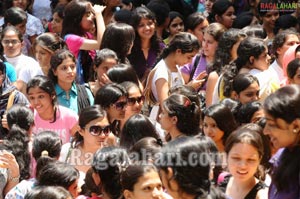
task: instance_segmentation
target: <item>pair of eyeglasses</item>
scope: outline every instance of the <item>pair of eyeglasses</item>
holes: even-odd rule
[[[132,97],[127,99],[128,101],[128,105],[134,105],[137,101],[138,104],[142,104],[140,103],[144,102],[145,98],[145,96],[141,96],[139,97]]]
[[[15,45],[19,43],[22,43],[18,40],[2,40],[2,44],[5,46],[8,46],[10,44]]]
[[[123,108],[126,107],[128,102],[126,101],[120,101],[122,102],[117,102],[113,104],[119,112],[119,110],[121,110],[125,109]]]
[[[111,131],[111,129],[110,125],[108,125],[104,127],[97,125],[92,125],[94,126],[90,126],[89,129],[89,133],[94,136],[98,136],[102,133],[106,136],[108,136]]]

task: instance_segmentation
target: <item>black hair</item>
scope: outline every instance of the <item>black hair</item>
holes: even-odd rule
[[[177,94],[172,94],[163,102],[162,106],[166,111],[170,117],[176,116],[177,118],[176,126],[179,131],[185,135],[195,135],[199,133],[200,117],[200,109],[195,103],[190,101],[189,98],[183,95]]]
[[[237,127],[237,125],[234,117],[230,109],[224,105],[222,104],[215,104],[210,106],[204,111],[203,116],[203,120],[205,116],[208,117],[210,117],[215,120],[216,123],[218,128],[224,132],[222,139],[224,145],[228,137]]]
[[[43,198],[52,199],[71,199],[73,198],[71,194],[64,188],[60,186],[38,186],[40,187],[36,187],[28,192],[24,197],[24,199],[39,199]]]
[[[242,105],[241,106],[238,110],[236,117],[237,122],[239,122],[241,124],[251,123],[251,120],[255,112],[256,112],[263,109],[261,108],[263,108],[261,103],[257,101],[253,101]]]
[[[87,107],[82,110],[79,116],[78,123],[81,129],[84,129],[89,122],[98,118],[102,118],[102,119],[106,117],[106,111],[99,105],[94,105]],[[76,147],[77,144],[83,141],[83,136],[78,132],[76,132],[72,141],[72,147]]]
[[[138,77],[135,70],[134,69],[131,65],[127,64],[122,64],[122,63],[114,66],[107,71],[107,75],[110,80],[115,83],[119,84],[126,81],[130,81],[138,85],[140,84],[139,81]]]
[[[92,167],[95,173],[98,174],[101,180],[101,191],[106,193],[111,199],[119,199],[122,194],[122,190],[120,182],[120,177],[121,173],[129,164],[129,158],[125,149],[123,149],[115,147],[105,147],[103,148],[98,150],[94,155],[92,163]]]
[[[135,37],[135,32],[132,26],[129,25],[124,23],[110,23],[106,28],[103,35],[101,44],[100,49],[107,48],[111,49],[111,50],[115,51],[121,63],[128,63],[127,56],[132,44],[133,44]]]
[[[211,183],[209,179],[209,176],[211,161],[206,147],[202,145],[200,140],[192,137],[184,136],[186,137],[180,137],[170,142],[162,148],[160,155],[156,161],[156,165],[160,170],[164,171],[168,176],[168,169],[172,169],[173,175],[167,182],[170,188],[170,181],[174,180],[177,182],[179,190],[175,190],[179,193],[186,193],[195,196],[195,198],[206,198],[209,194]],[[189,159],[192,152],[194,157],[199,160],[200,158],[195,157],[201,157],[202,161],[195,164],[190,164]]]
[[[300,67],[300,59],[298,58],[295,59],[290,62],[289,63],[286,70],[288,78],[293,79],[297,72],[297,71]]]
[[[159,137],[154,126],[150,120],[145,116],[141,114],[136,114],[132,116],[125,122],[125,123],[120,136],[120,146],[128,150],[133,146],[136,142],[145,137],[153,137],[157,139],[159,138]]]
[[[53,83],[48,77],[41,75],[37,75],[27,83],[26,91],[27,95],[29,94],[29,90],[32,88],[38,87],[39,88],[48,94],[52,100],[52,104],[54,108],[54,116],[53,121],[50,122],[53,123],[56,121],[57,104],[57,100],[55,88]]]
[[[22,9],[18,7],[12,7],[5,11],[4,16],[4,26],[7,26],[9,24],[13,26],[15,26],[24,22],[27,21],[27,16],[26,12]]]
[[[8,126],[11,129],[13,125],[16,125],[25,130],[28,132],[34,123],[34,118],[33,111],[29,108],[26,106],[20,104],[16,104],[13,106],[8,110],[6,115]]]
[[[163,143],[161,139],[159,138],[157,139],[153,137],[144,137],[135,143],[130,149],[130,156],[133,162],[134,161],[145,161],[143,162],[150,161],[154,161],[156,156],[160,151],[163,145]]]
[[[74,62],[75,68],[76,66],[76,59],[74,55],[68,50],[64,49],[60,49],[62,50],[57,50],[51,57],[50,64],[51,68],[49,70],[48,75],[49,79],[53,81],[53,83],[57,84],[58,83],[58,79],[57,75],[54,74],[60,64],[62,64],[65,59],[69,58]]]
[[[159,26],[163,25],[169,16],[170,8],[167,2],[163,0],[151,0],[147,5],[146,7],[154,13],[155,13],[157,24],[157,26]]]
[[[196,12],[191,14],[185,19],[185,29],[186,31],[190,30],[194,31],[197,26],[202,23],[206,20],[206,18],[202,13]]]
[[[275,35],[275,36],[272,43],[272,50],[276,57],[278,57],[277,49],[282,47],[286,41],[288,36],[290,35],[294,35],[298,37],[298,36],[297,32],[290,29],[286,29],[288,30],[284,30]]]

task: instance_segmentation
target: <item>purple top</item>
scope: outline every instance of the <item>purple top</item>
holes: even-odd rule
[[[141,48],[134,48],[133,47],[132,52],[128,57],[129,60],[131,65],[132,65],[136,72],[140,80],[141,79],[142,79],[147,69],[151,70],[156,62],[158,56],[158,52],[156,52],[156,50],[152,48],[149,49],[147,60],[146,60],[142,50]],[[161,41],[160,44],[160,48],[162,51],[165,47],[165,43],[164,45]]]
[[[201,72],[206,71],[207,71],[207,64],[205,56],[201,55],[196,69],[192,78],[193,79],[195,79]],[[187,64],[182,67],[181,68],[181,72],[185,74],[191,74],[194,66],[195,60],[198,54],[193,58],[192,63]],[[202,86],[201,90],[206,90],[206,81],[205,84]]]
[[[300,197],[299,180],[296,182],[291,183],[292,185],[292,186],[289,190],[283,191],[278,192],[278,191],[275,185],[272,182],[269,188],[269,199],[299,199]],[[273,165],[273,169],[275,169],[279,166],[280,158],[285,149],[283,148],[281,149],[279,149],[275,155],[270,159],[270,163],[274,164]],[[298,175],[299,177],[299,174],[295,174]]]

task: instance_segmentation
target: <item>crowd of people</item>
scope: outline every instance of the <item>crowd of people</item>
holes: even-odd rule
[[[2,0],[0,6],[0,199],[151,199],[268,199],[300,199],[300,31],[300,6],[297,1],[279,2],[272,0],[251,0],[247,1],[233,0]]]

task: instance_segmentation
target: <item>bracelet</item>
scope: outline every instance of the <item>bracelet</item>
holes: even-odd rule
[[[19,183],[19,181],[20,175],[19,175],[15,177],[11,177],[11,176],[7,179],[11,182],[14,182]]]

